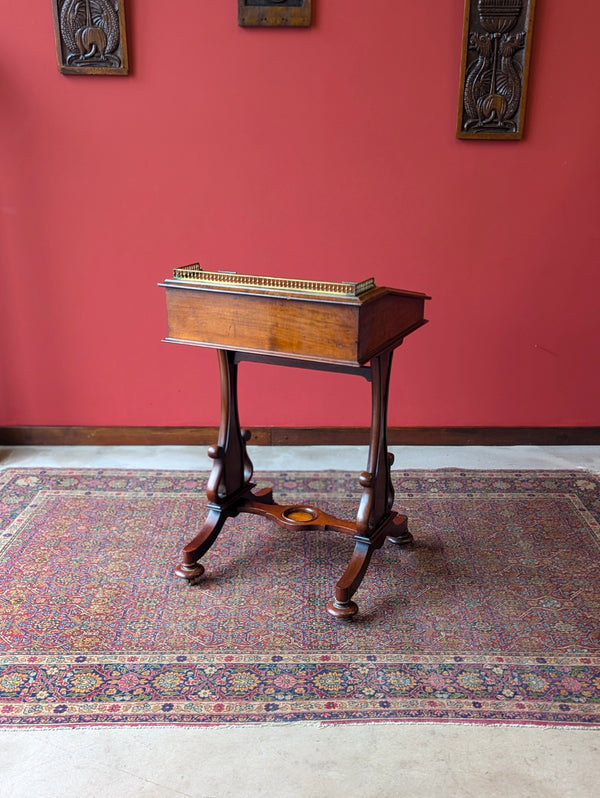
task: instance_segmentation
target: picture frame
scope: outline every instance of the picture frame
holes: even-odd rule
[[[307,27],[311,25],[312,17],[312,0],[238,0],[238,25],[245,27],[263,26],[270,27],[280,27],[284,26],[295,27]]]

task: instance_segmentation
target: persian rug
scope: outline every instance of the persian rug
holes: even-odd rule
[[[308,721],[325,723],[411,721],[600,726],[600,477],[582,472],[395,471],[396,509],[407,514],[415,545],[404,550],[389,544],[376,553],[356,597],[360,612],[350,623],[332,619],[324,608],[353,551],[353,540],[333,533],[289,532],[258,516],[244,515],[228,520],[216,543],[203,559],[207,574],[193,587],[173,574],[182,546],[196,533],[205,516],[205,474],[155,471],[10,469],[0,472],[0,720],[8,726],[65,726],[171,724],[192,725]],[[258,485],[271,484],[278,502],[314,504],[337,516],[353,518],[360,492],[356,473],[323,472],[257,474]]]

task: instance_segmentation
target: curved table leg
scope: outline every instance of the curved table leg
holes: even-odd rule
[[[187,580],[191,583],[195,583],[204,573],[204,568],[198,561],[215,541],[229,515],[223,508],[211,508],[201,530],[196,537],[183,548],[183,560],[177,567],[175,571],[176,575]]]
[[[399,546],[408,546],[414,541],[407,527],[407,516],[391,513],[383,522],[372,538],[361,538],[355,537],[355,547],[349,565],[336,586],[334,599],[328,603],[327,610],[331,616],[342,619],[350,619],[358,612],[358,605],[351,599],[363,580],[374,552],[382,547],[386,539]]]
[[[327,605],[328,613],[337,618],[351,618],[358,612],[358,606],[350,599],[362,582],[374,551],[382,547],[387,535],[398,544],[412,540],[407,528],[407,518],[393,513],[394,494],[391,476],[392,455],[387,451],[387,415],[389,384],[393,352],[389,350],[373,358],[371,362],[372,404],[371,431],[367,469],[361,475],[359,480],[363,490],[356,521],[355,549],[346,571],[336,586],[334,600]]]
[[[368,567],[373,553],[377,547],[373,546],[370,541],[359,540],[356,543],[351,560],[344,574],[337,584],[335,590],[335,598],[327,604],[327,611],[334,617],[342,619],[348,619],[354,616],[358,611],[358,605],[350,599],[358,588],[363,579]]]
[[[221,419],[217,446],[208,447],[208,455],[214,461],[207,485],[208,514],[200,532],[183,548],[183,559],[174,573],[190,582],[196,582],[204,572],[204,568],[198,561],[214,543],[227,518],[237,516],[240,506],[252,496],[251,491],[254,486],[251,482],[253,467],[246,448],[251,433],[240,430],[237,394],[237,366],[235,362],[235,353],[225,350],[218,350],[221,391]],[[256,500],[267,504],[273,500],[263,493]]]

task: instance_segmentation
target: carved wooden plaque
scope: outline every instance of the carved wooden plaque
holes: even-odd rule
[[[465,8],[457,132],[457,137],[463,139],[522,139],[523,133],[535,0],[465,0]]]
[[[58,67],[62,74],[127,75],[129,66],[128,61],[124,0],[52,0]]]
[[[311,23],[311,0],[238,0],[238,25],[243,26],[293,26],[308,27]]]

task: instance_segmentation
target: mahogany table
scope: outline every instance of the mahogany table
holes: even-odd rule
[[[207,272],[196,264],[177,270],[160,285],[166,289],[168,335],[165,341],[218,349],[221,389],[221,418],[218,442],[207,450],[213,463],[207,486],[207,517],[199,533],[185,547],[176,574],[194,584],[205,572],[200,560],[216,540],[226,520],[243,512],[264,515],[286,528],[329,530],[351,536],[355,544],[351,560],[336,586],[333,600],[326,607],[335,618],[351,618],[359,610],[352,598],[364,578],[373,554],[387,539],[398,546],[412,543],[406,517],[393,511],[394,495],[390,471],[394,456],[387,449],[387,411],[390,373],[393,353],[407,335],[426,323],[423,314],[426,294],[376,287],[372,278],[359,283],[340,283],[259,277],[228,272]],[[372,383],[372,414],[367,468],[359,477],[362,493],[355,521],[339,519],[313,506],[276,504],[269,488],[256,490],[252,481],[253,469],[246,446],[251,434],[240,429],[237,392],[237,368],[242,360],[359,375]]]

